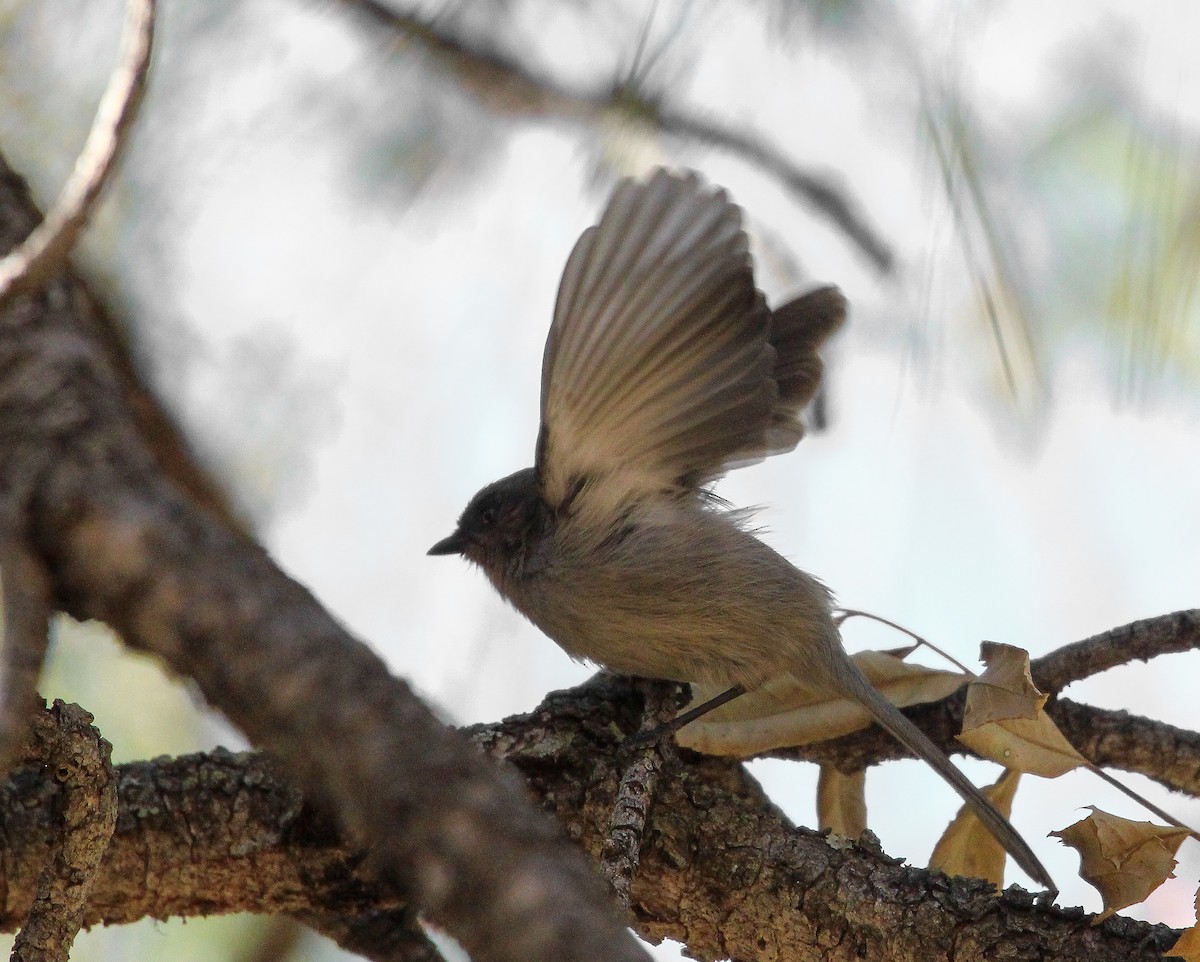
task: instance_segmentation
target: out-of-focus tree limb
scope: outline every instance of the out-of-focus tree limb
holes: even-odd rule
[[[25,743],[29,715],[39,702],[36,689],[47,649],[50,611],[48,578],[40,559],[31,551],[12,514],[0,508],[0,633],[0,775],[8,771],[17,753]]]
[[[16,248],[8,251],[0,262],[0,309],[17,295],[34,289],[61,267],[89,219],[96,202],[115,167],[137,114],[150,64],[156,0],[127,0],[126,16],[120,57],[99,104],[93,126],[72,172],[53,209]]]
[[[336,915],[320,911],[297,912],[296,919],[326,937],[348,952],[363,956],[375,962],[445,962],[444,956],[422,930],[415,912],[409,906],[394,909],[368,910],[356,915]]]
[[[590,91],[576,91],[495,50],[481,48],[423,18],[377,0],[340,0],[341,4],[372,26],[389,30],[417,45],[452,75],[459,84],[493,112],[514,117],[556,119],[594,125],[608,116],[617,116],[630,123],[643,125],[678,139],[696,141],[725,150],[762,169],[785,186],[795,196],[837,226],[880,273],[890,273],[895,260],[889,244],[873,228],[844,189],[827,176],[802,169],[764,139],[754,133],[713,119],[673,108],[627,83]]]
[[[520,788],[439,722],[367,647],[351,637],[302,587],[289,579],[243,534],[196,505],[166,479],[124,398],[120,376],[99,339],[82,284],[68,274],[49,279],[44,289],[14,299],[0,314],[0,487],[46,569],[55,605],[81,618],[97,618],[115,627],[127,643],[152,653],[188,678],[255,743],[274,750],[294,779],[336,812],[345,827],[368,843],[376,869],[461,941],[479,962],[647,958],[619,922],[583,859],[564,845],[553,825],[530,809]],[[5,166],[0,169],[0,250],[12,249],[40,219],[21,180]]]

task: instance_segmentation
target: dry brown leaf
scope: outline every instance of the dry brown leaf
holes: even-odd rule
[[[817,790],[818,828],[852,839],[858,839],[866,828],[865,769],[848,775],[831,766],[821,765]]]
[[[1022,649],[985,641],[981,648],[981,656],[988,669],[968,687],[963,729],[957,738],[974,751],[1009,768],[1049,778],[1057,777],[1087,762],[1062,735],[1043,709],[1048,697],[1037,690],[1030,676],[1028,653]]]
[[[1123,908],[1140,902],[1172,875],[1176,862],[1174,856],[1189,831],[1183,828],[1162,826],[1120,818],[1089,805],[1092,815],[1060,831],[1049,833],[1080,852],[1082,878],[1098,890],[1103,898],[1104,910],[1092,922],[1096,924]]]
[[[1182,958],[1187,962],[1200,962],[1200,891],[1198,891],[1195,899],[1197,923],[1182,932],[1180,937],[1171,949],[1163,954],[1167,957],[1177,957]]]
[[[779,747],[803,745],[843,735],[866,727],[872,719],[857,703],[815,692],[789,673],[770,678],[762,687],[741,696],[681,729],[677,739],[682,746],[709,754],[743,757]],[[911,664],[887,652],[870,651],[853,654],[852,659],[883,695],[900,707],[940,700],[957,690],[969,680],[968,675]],[[692,706],[722,693],[720,687],[692,685]]]
[[[930,858],[930,867],[949,874],[985,879],[998,888],[1002,887],[1007,854],[1003,847],[982,823],[971,806],[964,805],[938,841]],[[982,791],[1004,818],[1010,818],[1013,800],[1022,772],[1009,770],[1003,773],[997,782]]]

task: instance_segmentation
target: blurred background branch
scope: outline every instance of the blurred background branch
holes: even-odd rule
[[[625,77],[592,91],[576,90],[543,75],[497,50],[478,46],[439,23],[376,0],[341,0],[342,4],[372,26],[387,28],[419,46],[444,70],[492,112],[515,119],[558,119],[589,127],[603,126],[610,118],[633,127],[645,127],[657,133],[726,150],[773,176],[800,200],[834,223],[881,274],[888,274],[894,266],[894,254],[848,193],[830,174],[820,175],[798,166],[765,139],[741,127],[672,107],[666,94],[651,94],[646,78],[631,70]],[[655,7],[651,4],[645,15],[652,18]]]

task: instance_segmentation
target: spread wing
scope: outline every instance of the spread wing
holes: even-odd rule
[[[696,175],[657,171],[647,182],[622,181],[597,224],[581,234],[564,271],[543,361],[540,432],[536,466],[544,499],[557,508],[587,488],[587,501],[601,500],[610,506],[655,491],[696,488],[730,467],[793,448],[803,434],[797,414],[819,385],[821,364],[815,350],[844,317],[844,301],[835,288],[823,288],[791,302],[773,316],[756,286],[740,212],[723,191],[706,189]]]

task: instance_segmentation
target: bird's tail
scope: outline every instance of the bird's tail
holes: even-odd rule
[[[1055,894],[1058,890],[1049,874],[1027,843],[1008,821],[931,740],[878,691],[848,658],[843,660],[846,668],[839,679],[846,695],[861,704],[875,720],[916,756],[924,760],[972,807],[975,813],[995,838],[1033,880]]]

